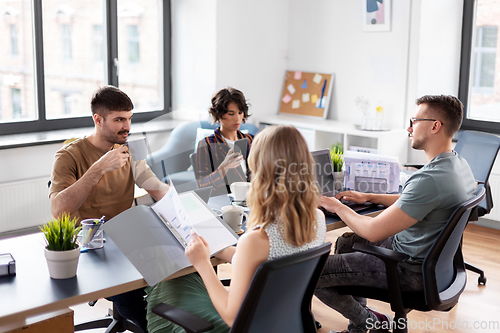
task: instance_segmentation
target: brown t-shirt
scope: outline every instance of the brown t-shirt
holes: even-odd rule
[[[71,215],[80,219],[95,218],[99,218],[104,215],[108,220],[131,207],[134,199],[134,174],[135,176],[135,182],[140,186],[146,179],[156,176],[149,168],[144,160],[131,163],[130,158],[125,165],[119,169],[105,174],[76,213]],[[73,184],[84,175],[91,166],[93,164],[103,156],[106,152],[92,145],[88,139],[85,138],[76,140],[57,151],[55,157],[51,179],[51,186],[49,190],[49,197],[54,193],[60,192]],[[119,145],[115,145],[113,149],[119,148]]]

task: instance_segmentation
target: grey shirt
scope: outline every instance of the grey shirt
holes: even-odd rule
[[[418,220],[414,225],[396,234],[391,248],[412,257],[402,266],[414,271],[421,271],[421,265],[430,248],[458,205],[473,197],[476,189],[475,179],[467,162],[455,152],[439,154],[422,168],[409,177],[404,186],[402,194],[395,204],[408,215]]]

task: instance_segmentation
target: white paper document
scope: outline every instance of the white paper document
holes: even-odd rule
[[[213,212],[196,193],[190,191],[178,194],[172,185],[167,194],[159,201],[151,207],[140,205],[129,209],[106,222],[103,226],[104,231],[125,255],[142,275],[149,285],[155,285],[176,272],[191,265],[184,253],[185,245],[189,242],[191,229],[195,230],[197,234],[205,238],[210,247],[210,251],[212,255],[229,246],[237,243],[238,237],[235,232]]]
[[[163,198],[152,206],[151,207],[170,230],[174,232],[174,235],[185,248],[191,239],[191,226],[186,212],[179,198],[179,196],[173,184],[170,182],[169,190]]]

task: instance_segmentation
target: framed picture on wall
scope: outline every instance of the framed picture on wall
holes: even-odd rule
[[[391,31],[391,0],[362,0],[362,21],[363,31]]]

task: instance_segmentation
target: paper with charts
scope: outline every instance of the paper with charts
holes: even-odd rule
[[[198,234],[207,240],[212,255],[229,246],[237,243],[238,237],[230,227],[226,224],[192,191],[177,194],[174,186],[170,186],[168,193],[159,201],[151,207],[140,205],[129,209],[106,222],[103,226],[105,232],[141,274],[149,285],[155,285],[180,270],[191,265],[184,253],[185,246],[191,237],[190,230],[194,229]]]

